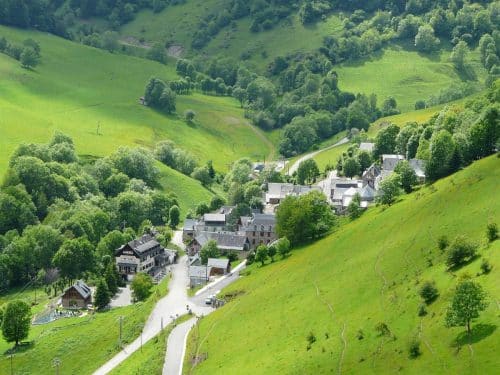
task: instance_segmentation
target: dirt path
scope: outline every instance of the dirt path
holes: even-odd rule
[[[287,172],[287,175],[292,175],[298,168],[300,164],[301,163],[306,160],[310,159],[319,154],[330,149],[337,147],[344,144],[348,143],[349,140],[346,136],[339,141],[334,144],[324,148],[304,155],[292,164],[289,168]]]
[[[343,346],[341,354],[339,361],[338,370],[338,374],[340,375],[342,372],[342,368],[345,352],[347,348],[347,341],[345,338],[346,323],[344,321],[343,326],[341,333],[341,337],[343,344]]]

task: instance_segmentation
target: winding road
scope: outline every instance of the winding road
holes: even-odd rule
[[[306,160],[310,159],[319,154],[325,151],[339,146],[345,144],[349,142],[349,138],[345,137],[340,140],[334,144],[316,151],[306,154],[301,157],[292,164],[289,168],[286,174],[291,175],[295,172],[296,172],[300,164],[301,163]]]
[[[206,315],[215,310],[205,304],[205,298],[228,285],[238,279],[240,270],[245,267],[245,262],[236,267],[232,274],[221,278],[209,284],[190,299],[187,294],[189,282],[187,256],[182,256],[178,263],[171,266],[172,278],[168,286],[169,292],[165,297],[158,301],[144,326],[142,336],[136,339],[92,374],[97,375],[103,375],[107,374],[125,360],[132,354],[148,341],[160,333],[162,327],[172,322],[174,317],[186,314],[188,306],[196,316]],[[168,339],[166,358],[163,374],[172,375],[181,373],[187,334],[196,321],[196,317],[174,328]],[[172,242],[179,246],[184,247],[182,240],[182,232],[176,231]]]

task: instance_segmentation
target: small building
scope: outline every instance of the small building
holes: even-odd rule
[[[359,150],[361,151],[365,151],[371,153],[373,152],[375,145],[374,143],[365,142],[361,142],[363,143],[360,143]]]
[[[65,289],[61,299],[63,307],[69,309],[81,309],[85,308],[92,303],[92,293],[90,287],[85,284],[82,280],[78,280],[71,286]]]
[[[194,288],[198,286],[206,284],[209,280],[210,273],[210,269],[206,266],[194,266],[194,265],[189,267],[189,271],[190,287]]]
[[[229,259],[225,259],[209,258],[207,263],[207,267],[210,269],[209,274],[209,276],[224,275],[225,275],[230,272],[230,266]]]
[[[365,170],[362,176],[363,185],[369,185],[372,189],[373,187],[374,190],[376,181],[381,172],[381,168],[376,164],[372,164],[369,168]]]
[[[387,172],[393,172],[397,165],[403,160],[405,160],[405,158],[403,155],[385,154],[383,155],[382,156],[382,169]]]
[[[276,218],[274,214],[267,214],[255,213],[250,217],[241,217],[239,223],[239,232],[247,238],[251,249],[255,249],[259,244],[269,244],[277,239],[275,228],[276,226]]]
[[[131,241],[117,249],[115,253],[115,258],[118,271],[124,278],[131,279],[136,273],[141,272],[152,274],[153,276],[155,268],[164,266],[167,262],[165,255],[165,250],[152,234],[144,234],[141,238]]]
[[[212,240],[216,241],[218,248],[223,251],[236,251],[240,256],[247,255],[243,253],[249,250],[250,246],[248,240],[245,235],[233,232],[198,232],[193,240],[188,247],[188,254],[191,256],[198,253],[205,244]]]

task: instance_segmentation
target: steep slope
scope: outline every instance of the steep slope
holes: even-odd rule
[[[177,79],[174,67],[132,57],[114,54],[88,47],[46,34],[0,27],[0,36],[5,36],[9,42],[20,43],[27,38],[32,38],[40,42],[42,55],[41,64],[31,72],[21,68],[19,62],[0,53],[0,107],[1,111],[0,124],[0,175],[2,175],[10,155],[20,142],[45,142],[55,130],[60,130],[72,136],[80,153],[98,156],[103,156],[112,152],[120,145],[138,145],[153,146],[158,140],[170,139],[180,147],[190,151],[202,162],[212,159],[217,169],[227,169],[227,164],[243,156],[249,156],[257,159],[272,153],[272,146],[263,135],[256,137],[255,131],[243,117],[243,112],[236,101],[230,98],[210,97],[198,94],[177,97],[177,116],[166,116],[138,103],[148,79],[153,75],[166,79]],[[197,113],[194,125],[187,125],[182,119],[183,112],[189,108]]]
[[[237,294],[236,298],[213,314],[203,319],[199,327],[191,335],[185,373],[214,374],[223,367],[224,373],[253,374],[285,373],[290,374],[359,373],[452,373],[456,374],[491,373],[499,366],[498,300],[500,296],[500,240],[487,247],[485,235],[486,224],[491,221],[500,222],[500,201],[496,190],[500,174],[500,159],[493,156],[475,163],[467,169],[403,198],[400,202],[389,208],[374,207],[354,222],[347,224],[329,237],[294,252],[290,258],[263,266],[252,265],[246,276],[226,290],[223,294]],[[488,308],[476,322],[470,347],[461,328],[445,329],[444,316],[458,278],[467,273],[486,288],[489,298]],[[444,235],[451,239],[461,234],[480,244],[480,255],[489,259],[494,268],[488,275],[481,274],[479,258],[455,272],[446,272],[444,256],[437,247],[437,237]],[[429,306],[427,315],[419,318],[417,311],[421,301],[417,291],[424,280],[435,280],[440,297]],[[416,359],[409,359],[408,352],[409,341],[420,338],[422,355]],[[393,337],[379,336],[375,328],[381,321],[388,326]],[[192,371],[187,367],[192,363],[193,353],[197,353],[200,362]],[[308,350],[307,337],[311,334],[317,339]]]

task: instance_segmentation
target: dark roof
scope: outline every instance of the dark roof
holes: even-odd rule
[[[195,238],[198,243],[203,246],[211,240],[216,240],[218,248],[225,249],[244,250],[247,240],[246,236],[228,232],[203,232],[198,233]]]
[[[197,221],[193,219],[185,219],[184,226],[183,225],[183,230],[194,230],[194,228],[197,223]]]
[[[69,289],[73,288],[80,294],[83,299],[87,299],[91,294],[91,290],[82,280],[78,280],[71,286],[65,289],[64,293],[66,293]]]
[[[130,241],[128,244],[134,251],[138,253],[142,253],[147,251],[155,247],[160,245],[156,238],[149,234],[144,234],[141,238]]]

